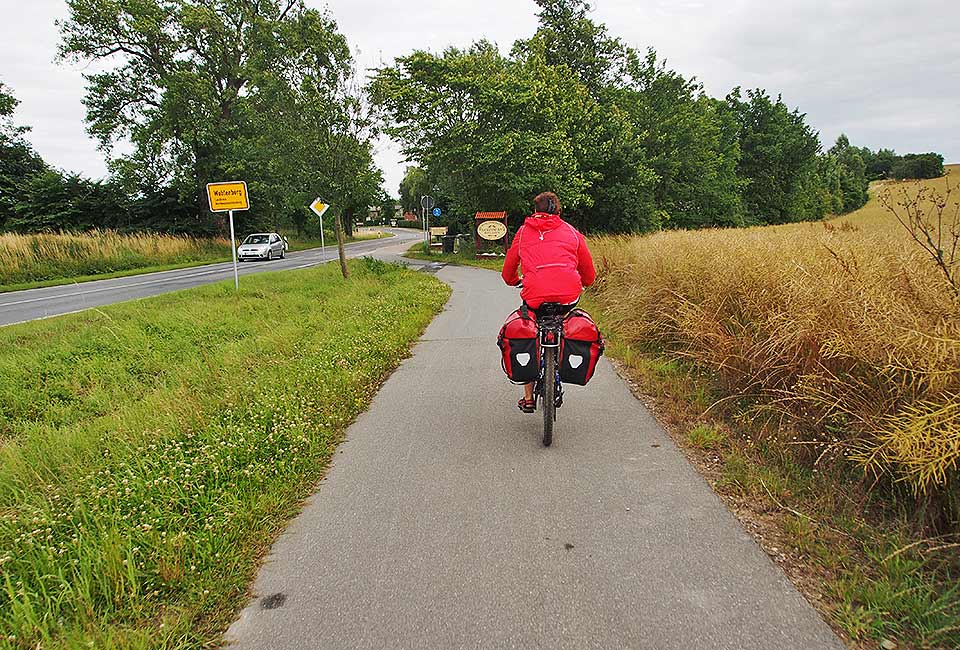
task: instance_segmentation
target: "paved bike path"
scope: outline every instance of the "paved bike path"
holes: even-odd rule
[[[518,303],[517,291],[503,286],[495,272],[448,266],[437,274],[455,289],[450,302],[347,435],[324,482],[274,546],[253,587],[254,597],[226,635],[231,648],[526,648],[787,649],[841,648],[839,640],[752,540],[676,448],[669,437],[604,360],[588,388],[568,388],[551,449],[541,447],[542,417],[520,413],[514,404],[520,392],[502,376],[494,337],[505,316]]]

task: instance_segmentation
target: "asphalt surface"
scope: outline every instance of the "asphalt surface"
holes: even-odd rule
[[[588,388],[568,387],[551,448],[541,446],[542,416],[521,414],[515,404],[521,392],[503,377],[494,338],[503,320],[519,301],[515,290],[503,286],[496,273],[463,267],[444,267],[436,273],[455,290],[444,312],[432,323],[413,353],[389,379],[368,409],[349,430],[325,480],[273,548],[253,587],[253,598],[227,633],[227,646],[240,649],[479,648],[821,649],[843,647],[836,636],[748,535],[605,360]]]
[[[125,277],[5,293],[0,293],[0,326],[79,311],[90,308],[159,294],[225,280],[233,280],[233,263],[229,262]],[[285,259],[266,262],[245,262],[239,265],[240,278],[255,273],[303,268],[337,259],[337,249],[335,241],[324,250],[316,249],[287,253]],[[395,237],[357,242],[345,245],[347,256],[352,258],[372,254],[387,247],[397,249],[399,244],[407,248],[422,236],[414,230],[388,229]]]

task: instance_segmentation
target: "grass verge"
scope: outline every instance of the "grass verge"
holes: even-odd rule
[[[297,251],[316,248],[320,248],[322,243],[329,248],[337,248],[337,241],[335,235],[332,233],[326,233],[323,241],[318,237],[289,237],[289,251]],[[344,241],[348,244],[356,242],[389,238],[394,236],[392,233],[375,229],[364,231],[355,231],[353,236],[345,237]]]
[[[86,233],[0,234],[0,286],[11,285],[114,273],[139,268],[177,265],[186,263],[214,261],[229,257],[230,245],[227,239],[205,239],[149,233],[124,234],[114,231],[95,231]]]
[[[369,403],[383,379],[408,353],[409,345],[444,304],[450,289],[430,277],[371,260],[351,261],[352,279],[343,282],[335,265],[249,277],[237,295],[229,282],[0,329],[0,590],[0,644],[20,648],[122,647],[126,648],[203,647],[214,645],[243,602],[259,558],[317,482],[346,427]]]
[[[231,261],[229,257],[225,258],[213,258],[197,261],[148,267],[141,267],[108,273],[52,279],[47,280],[5,285],[0,285],[0,293],[4,293],[25,290],[82,283],[92,281],[126,277],[158,272],[196,267],[221,262]]]
[[[441,262],[446,264],[472,266],[501,272],[503,265],[503,258],[489,259],[477,259],[472,245],[462,245],[457,252],[452,254],[444,254],[428,247],[421,242],[411,247],[403,256],[419,260]]]
[[[198,259],[151,266],[136,266],[122,270],[73,276],[56,277],[48,279],[4,284],[0,284],[0,293],[79,283],[138,275],[163,271],[173,270],[231,261],[229,245],[225,240],[221,246],[209,255],[202,256]],[[320,238],[294,238],[289,239],[289,250],[293,252],[321,247]],[[363,233],[345,239],[346,243],[371,240],[380,238],[375,234]],[[392,237],[392,233],[383,233],[383,237]],[[332,246],[336,248],[336,241],[334,237]],[[331,239],[327,239],[325,243],[330,246]],[[137,263],[147,263],[145,260]]]

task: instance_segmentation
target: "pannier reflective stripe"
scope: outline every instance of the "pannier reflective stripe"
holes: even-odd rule
[[[588,313],[580,309],[574,309],[568,314],[563,323],[564,335],[560,350],[560,377],[562,382],[570,384],[586,385],[593,376],[596,366],[604,350],[604,344],[598,328]]]
[[[537,339],[537,326],[531,311],[524,315],[519,308],[509,315],[498,336],[498,345],[502,353],[501,360],[503,370],[511,381],[518,383],[528,383],[538,380],[540,368],[539,347]]]

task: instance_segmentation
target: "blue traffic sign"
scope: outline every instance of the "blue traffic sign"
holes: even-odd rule
[[[432,211],[432,215],[435,217],[439,217],[442,213],[440,208],[439,207],[435,207]]]

